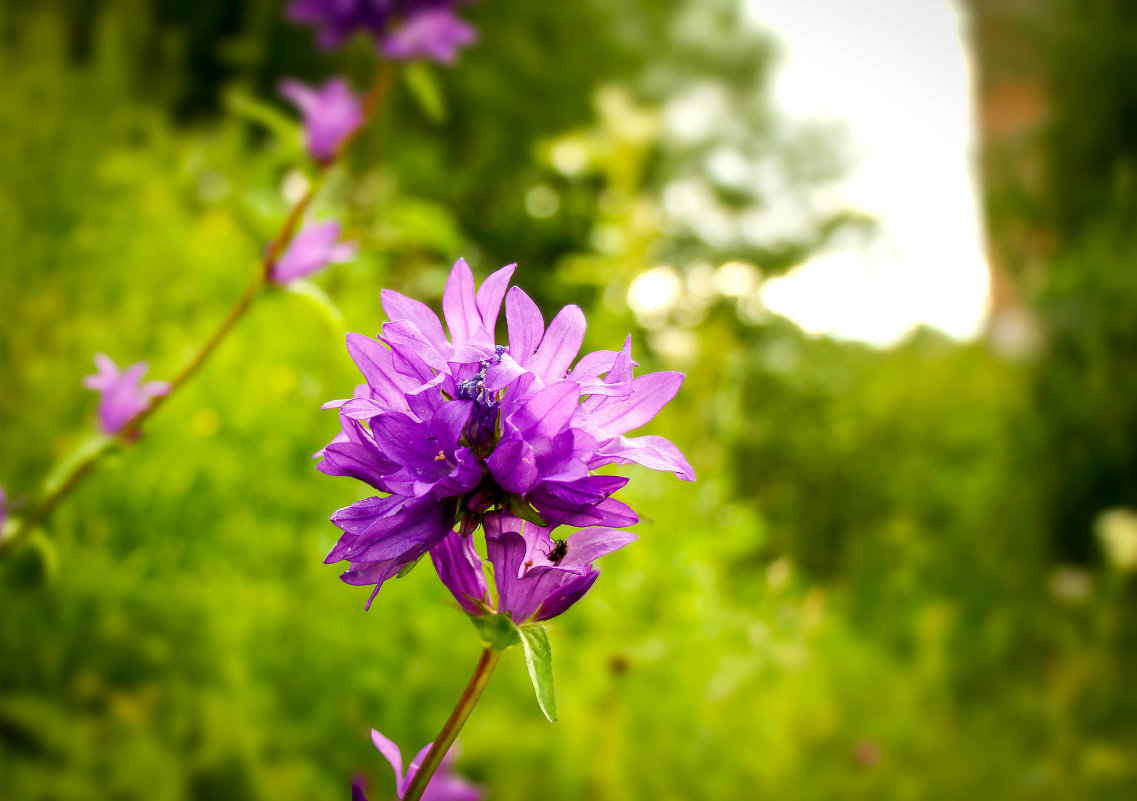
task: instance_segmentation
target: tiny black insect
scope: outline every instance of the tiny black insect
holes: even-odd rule
[[[549,560],[554,564],[558,564],[563,559],[567,552],[567,541],[559,539],[554,541],[554,546],[548,556]]]

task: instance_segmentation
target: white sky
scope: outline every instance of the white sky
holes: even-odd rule
[[[877,217],[885,238],[874,245],[837,245],[783,277],[769,280],[761,291],[767,307],[792,319],[808,331],[885,345],[898,341],[918,323],[928,323],[959,339],[978,335],[987,308],[988,284],[974,166],[974,126],[969,67],[960,13],[949,0],[745,0],[756,21],[775,30],[782,40],[784,55],[774,81],[778,109],[791,117],[842,122],[858,159],[841,190],[846,204]]]

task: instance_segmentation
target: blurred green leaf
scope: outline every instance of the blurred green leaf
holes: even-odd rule
[[[299,153],[303,153],[303,143],[302,126],[297,120],[288,116],[273,105],[238,88],[234,88],[224,93],[224,102],[226,109],[238,116],[261,125],[270,131],[282,144]]]
[[[307,299],[312,302],[322,315],[332,330],[338,332],[344,330],[344,315],[338,306],[326,292],[318,285],[305,279],[299,279],[288,283],[284,288],[288,292]]]
[[[60,488],[71,476],[78,469],[89,460],[98,457],[103,451],[107,450],[118,443],[118,439],[104,434],[99,430],[90,434],[80,441],[53,469],[44,482],[44,494],[51,494]]]
[[[437,123],[444,122],[447,116],[445,100],[434,69],[428,63],[419,61],[408,65],[404,72],[405,80],[419,106],[430,119]]]

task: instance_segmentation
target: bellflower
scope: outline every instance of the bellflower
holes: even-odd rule
[[[422,11],[411,17],[381,41],[380,50],[386,57],[396,60],[428,59],[447,64],[455,62],[459,49],[477,41],[477,30],[461,19],[450,8],[440,7]]]
[[[441,761],[439,768],[428,784],[422,796],[422,801],[482,801],[485,792],[456,774],[453,765],[456,758],[456,749],[452,748]],[[397,745],[373,728],[371,734],[374,744],[391,765],[395,775],[397,797],[402,799],[418,772],[420,766],[433,744],[427,745],[416,754],[404,774],[401,751]],[[353,788],[353,801],[367,801],[361,788],[357,784]]]
[[[565,612],[592,587],[599,575],[592,562],[620,548],[637,539],[633,533],[606,528],[590,528],[579,531],[562,540],[552,540],[549,530],[502,512],[490,512],[484,518],[488,559],[492,566],[497,595],[496,604],[491,604],[482,560],[475,549],[471,537],[464,538],[453,532],[431,550],[431,556],[440,578],[467,613],[476,616],[494,612],[511,614],[514,623],[548,620]]]
[[[309,225],[296,234],[281,257],[271,268],[270,279],[278,284],[283,285],[321,270],[333,263],[344,263],[355,259],[358,245],[354,242],[339,242],[341,227],[337,221],[332,220],[321,223]]]
[[[364,121],[364,113],[362,104],[345,79],[337,77],[330,80],[320,87],[312,87],[291,79],[281,81],[279,92],[299,109],[304,119],[307,148],[310,156],[319,163],[327,164],[332,160],[340,144],[361,127]]]
[[[388,57],[396,59],[428,58],[443,62],[452,62],[459,47],[472,43],[476,38],[475,30],[456,16],[454,9],[463,0],[293,0],[286,10],[286,16],[294,22],[312,25],[319,29],[317,41],[320,47],[327,49],[338,47],[356,31],[363,31],[380,43],[380,51]]]
[[[114,436],[136,416],[150,407],[152,398],[167,394],[170,390],[170,383],[162,381],[140,382],[148,369],[146,361],[135,363],[122,372],[109,357],[101,353],[94,356],[98,373],[83,378],[84,387],[100,392],[100,398],[97,415],[101,430],[107,435]]]
[[[459,259],[447,280],[442,302],[449,338],[439,319],[425,304],[385,289],[381,301],[388,318],[378,339],[350,333],[347,349],[366,380],[350,399],[325,405],[339,408],[342,432],[318,454],[323,473],[355,477],[387,495],[365,499],[335,513],[331,520],[345,532],[325,561],[353,563],[341,578],[350,584],[377,585],[406,569],[445,538],[457,523],[463,537],[473,531],[490,508],[504,509],[550,528],[559,525],[624,527],[639,520],[630,507],[611,497],[628,479],[591,472],[606,465],[636,463],[693,481],[692,469],[675,445],[658,436],[625,436],[651,420],[677,392],[684,376],[666,371],[634,377],[630,336],[620,351],[597,351],[577,359],[587,325],[579,307],[567,306],[546,327],[536,304],[518,287],[507,290],[515,265],[493,272],[477,290],[469,267]],[[495,329],[504,297],[509,345],[495,344]]]

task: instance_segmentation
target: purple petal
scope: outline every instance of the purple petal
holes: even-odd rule
[[[337,511],[332,517],[332,522],[346,532],[324,561],[329,564],[346,559],[362,562],[376,562],[400,559],[411,560],[419,558],[445,537],[451,528],[451,515],[435,500],[428,498],[417,500],[393,495],[387,498],[369,498]]]
[[[536,458],[531,445],[520,439],[501,441],[495,450],[486,461],[486,465],[500,486],[508,492],[519,494],[525,494],[532,488],[539,475]]]
[[[501,307],[509,282],[515,272],[516,264],[510,264],[492,273],[482,284],[478,289],[476,295],[476,306],[482,321],[483,328],[493,337]]]
[[[564,379],[570,366],[577,355],[583,342],[586,329],[586,321],[582,310],[574,304],[563,308],[554,319],[545,333],[537,350],[530,369],[546,383],[551,383]]]
[[[533,619],[538,621],[547,620],[558,616],[566,611],[586,594],[591,588],[599,576],[599,571],[592,570],[581,576],[572,578],[559,585],[545,597]]]
[[[381,293],[381,304],[390,321],[407,320],[414,324],[439,351],[449,351],[448,343],[439,318],[426,304],[408,297],[393,290],[383,289]]]
[[[454,265],[446,284],[443,295],[443,311],[453,344],[456,348],[472,339],[482,324],[476,303],[474,278],[471,270],[464,259],[459,259]]]
[[[443,371],[447,370],[448,353],[442,351],[412,322],[408,320],[397,320],[383,325],[383,340],[391,344],[392,349],[397,350],[404,354],[412,353],[419,357],[425,364],[437,371]]]
[[[540,343],[544,334],[544,322],[540,311],[536,304],[519,287],[514,287],[507,293],[505,304],[508,332],[509,354],[518,364],[527,369],[531,366],[534,352]]]
[[[676,446],[664,438],[652,435],[633,438],[618,437],[603,446],[597,453],[598,458],[591,466],[596,467],[602,463],[606,464],[614,462],[622,464],[631,462],[656,470],[673,472],[682,480],[695,481],[695,474],[692,467]]]
[[[506,353],[500,355],[500,361],[487,365],[485,372],[485,389],[489,392],[496,392],[507,387],[527,372],[514,360]]]
[[[610,528],[589,528],[574,533],[567,540],[567,549],[560,565],[566,567],[590,565],[601,557],[620,549],[639,538],[633,533]]]
[[[404,404],[403,391],[395,381],[396,375],[392,362],[391,352],[378,341],[356,333],[349,333],[346,338],[348,353],[367,381],[369,387],[378,394],[389,409],[398,409]]]
[[[418,773],[422,764],[433,745],[433,742],[420,749],[412,759],[407,769],[406,775],[401,786],[397,785],[397,792],[400,798],[402,798]],[[430,783],[433,783],[433,776]]]
[[[598,378],[610,370],[619,352],[610,350],[602,350],[585,354],[572,369],[572,377],[577,380],[588,378]]]
[[[522,434],[528,435],[537,434],[550,438],[560,432],[569,422],[575,413],[579,400],[579,386],[571,380],[565,380],[546,387],[531,397],[510,419]]]
[[[646,424],[676,395],[684,379],[683,373],[674,372],[658,372],[636,378],[633,382],[633,392],[630,396],[618,398],[606,398],[592,413],[591,422],[612,436],[616,436]]]
[[[526,551],[525,541],[516,531],[502,530],[494,531],[491,525],[486,526],[487,554],[493,566],[494,579],[498,590],[498,612],[512,612],[514,621],[520,624],[530,618],[540,605],[542,598],[533,596],[539,582],[526,578],[517,578],[522,567]],[[487,515],[486,520],[491,521],[497,515]]]
[[[371,735],[374,745],[387,760],[391,766],[396,778],[396,785],[399,790],[400,798],[404,793],[406,788],[402,788],[404,778],[401,751],[398,746],[375,729],[371,729]]]
[[[482,561],[474,547],[472,537],[462,537],[452,532],[429,552],[440,579],[467,613],[474,616],[482,614],[483,610],[475,601],[484,600],[489,592],[482,566]]]

